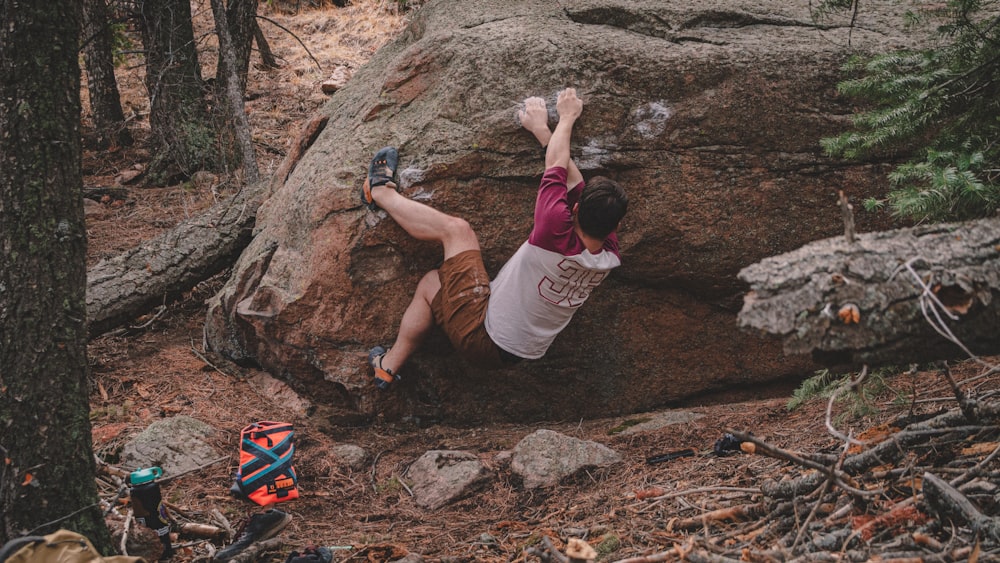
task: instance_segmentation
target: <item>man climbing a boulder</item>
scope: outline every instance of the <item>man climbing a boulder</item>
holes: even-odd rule
[[[570,156],[571,131],[584,106],[572,87],[559,92],[556,107],[559,120],[554,130],[549,130],[545,101],[536,97],[526,98],[519,122],[546,148],[545,171],[538,191],[532,233],[491,282],[487,274],[476,234],[467,221],[446,214],[399,194],[393,181],[399,158],[394,147],[383,148],[373,158],[360,196],[369,209],[383,209],[414,238],[442,243],[444,264],[423,276],[402,319],[395,343],[388,349],[378,345],[369,352],[368,360],[379,388],[385,389],[400,378],[400,370],[434,326],[441,326],[456,349],[469,360],[484,367],[503,367],[527,359],[539,359],[597,285],[621,262],[616,230],[627,209],[628,197],[616,182],[599,176],[586,183]]]

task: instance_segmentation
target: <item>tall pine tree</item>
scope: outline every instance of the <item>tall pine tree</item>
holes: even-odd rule
[[[893,189],[884,201],[871,200],[865,203],[870,209],[888,203],[891,212],[899,217],[920,221],[967,219],[989,216],[1000,209],[1000,32],[1000,17],[993,2],[974,0],[950,0],[932,11],[910,13],[915,20],[938,19],[942,46],[918,51],[899,51],[868,58],[855,57],[845,68],[854,76],[838,85],[841,93],[869,102],[871,108],[853,116],[855,130],[821,141],[829,155],[855,159],[903,154],[910,158],[890,174]],[[858,1],[828,0],[819,5],[820,14],[839,9],[858,9]]]
[[[78,0],[47,0],[43,2],[0,0],[0,213],[0,543],[23,534],[43,535],[65,527],[87,536],[101,552],[110,552],[111,543],[98,501],[89,417],[86,347],[86,236],[82,198],[79,43],[81,10]]]

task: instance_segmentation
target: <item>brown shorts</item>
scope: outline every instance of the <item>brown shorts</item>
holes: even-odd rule
[[[433,300],[431,306],[435,322],[442,327],[454,347],[466,358],[486,367],[501,367],[500,350],[487,333],[484,325],[490,293],[490,281],[483,262],[481,250],[470,250],[458,254],[446,260],[439,269],[441,288]]]

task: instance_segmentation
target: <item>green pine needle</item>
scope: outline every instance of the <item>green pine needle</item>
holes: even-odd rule
[[[866,58],[854,56],[843,67],[848,77],[837,86],[842,95],[867,102],[869,108],[853,116],[854,129],[835,137],[822,139],[819,144],[828,155],[850,159],[886,158],[899,154],[911,154],[909,162],[899,165],[891,175],[892,190],[886,198],[865,207],[878,210],[884,203],[895,217],[919,221],[938,221],[986,217],[1000,209],[1000,124],[1000,16],[986,10],[980,0],[950,0],[938,31],[945,42],[938,48],[920,51],[899,51]],[[824,0],[813,13],[818,17],[857,7],[847,0]],[[909,15],[909,22],[941,17],[941,13],[917,12]]]

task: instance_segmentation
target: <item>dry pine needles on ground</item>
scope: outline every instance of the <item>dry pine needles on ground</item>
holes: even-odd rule
[[[572,538],[588,542],[602,561],[863,560],[880,553],[883,560],[962,561],[997,557],[995,513],[1000,511],[998,492],[996,373],[970,363],[968,377],[952,386],[945,373],[898,375],[900,386],[915,379],[909,404],[885,405],[881,414],[855,423],[856,432],[837,430],[827,404],[811,403],[789,414],[782,399],[691,407],[704,416],[697,421],[643,434],[609,435],[620,420],[549,423],[545,427],[607,443],[626,459],[612,470],[586,473],[549,490],[525,491],[495,457],[540,425],[504,425],[475,429],[375,424],[360,428],[341,428],[319,419],[296,420],[300,438],[297,463],[305,496],[287,508],[296,517],[282,534],[252,554],[259,560],[280,560],[290,551],[313,543],[347,547],[334,553],[337,561],[383,561],[418,552],[428,561],[561,561]],[[288,413],[247,380],[248,372],[208,361],[199,349],[203,301],[219,289],[217,279],[195,289],[179,304],[167,307],[120,334],[103,336],[91,345],[93,415],[97,453],[112,466],[123,441],[159,417],[188,413],[221,430],[213,445],[230,457],[163,485],[179,533],[180,561],[206,560],[235,534],[238,523],[257,509],[227,496],[235,467],[238,430],[250,420],[282,419]],[[355,69],[404,27],[404,17],[373,0],[361,0],[346,8],[265,14],[283,27],[262,23],[281,68],[252,67],[247,104],[262,170],[274,170],[292,135],[326,99],[319,86],[337,68]],[[91,263],[152,237],[238,188],[230,178],[218,177],[208,183],[144,189],[128,183],[119,190],[94,195],[101,209],[88,218]],[[498,470],[496,482],[476,496],[432,513],[415,507],[406,486],[406,469],[422,452],[444,446],[476,452]],[[148,157],[142,148],[145,107],[140,64],[132,60],[118,78],[129,110],[136,114],[137,147],[85,155],[89,188],[104,188]],[[121,477],[110,468],[98,478],[108,506],[126,522]],[[337,443],[359,444],[373,455],[363,470],[346,468],[329,454]],[[728,430],[754,449],[722,458],[712,453],[711,442]],[[648,456],[694,447],[697,454],[650,466]],[[202,60],[208,77],[215,67],[210,55]]]

